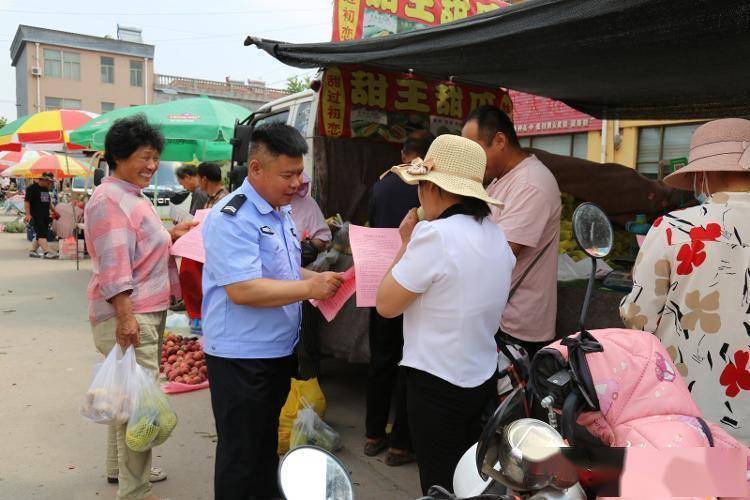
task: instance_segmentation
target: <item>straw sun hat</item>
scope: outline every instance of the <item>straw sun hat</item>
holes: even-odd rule
[[[444,134],[434,140],[427,153],[424,160],[417,158],[410,163],[392,167],[391,171],[395,173],[407,184],[415,185],[422,181],[432,182],[444,190],[457,195],[477,198],[490,204],[502,207],[502,202],[488,196],[482,184],[486,165],[486,155],[481,146],[470,140],[456,135]]]
[[[700,172],[714,172],[718,171],[750,173],[750,121],[737,118],[726,118],[712,121],[702,125],[695,131],[691,139],[688,164],[682,168],[664,178],[664,182],[671,187],[686,190],[693,190],[693,174]]]

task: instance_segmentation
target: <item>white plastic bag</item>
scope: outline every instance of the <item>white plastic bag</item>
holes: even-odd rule
[[[138,365],[134,385],[134,405],[126,429],[126,445],[133,451],[142,452],[164,443],[170,435],[177,423],[177,417],[170,405],[166,396],[159,386],[154,373]]]
[[[173,333],[188,332],[190,331],[189,319],[186,314],[178,313],[171,313],[167,315],[165,326],[165,330],[173,332]]]
[[[342,448],[341,436],[320,418],[309,403],[302,397],[303,409],[299,410],[296,418],[292,427],[290,439],[290,449],[307,444],[317,446],[332,452],[337,451]]]
[[[95,366],[93,378],[80,409],[81,416],[97,423],[109,425],[118,424],[125,424],[129,419],[133,404],[133,383],[138,367],[133,346],[129,347],[124,353],[119,345],[116,343],[103,362]]]

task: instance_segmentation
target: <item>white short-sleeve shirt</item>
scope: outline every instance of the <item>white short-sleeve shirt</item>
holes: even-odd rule
[[[494,339],[507,301],[515,258],[501,229],[487,217],[480,223],[470,216],[459,214],[442,219],[419,222],[415,228],[404,255],[392,270],[392,276],[402,287],[420,295],[404,312],[404,343],[402,365],[425,371],[458,386],[467,388],[479,386],[491,377],[497,368],[497,347]]]

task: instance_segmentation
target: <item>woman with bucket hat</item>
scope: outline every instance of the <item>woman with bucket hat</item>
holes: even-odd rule
[[[391,169],[405,182],[417,185],[424,220],[419,222],[416,208],[410,211],[399,228],[403,244],[391,268],[379,287],[376,301],[377,313],[386,318],[404,315],[404,344],[401,365],[406,369],[407,413],[420,474],[421,487],[425,494],[430,486],[438,485],[451,490],[454,469],[462,455],[479,437],[481,412],[494,393],[497,353],[494,337],[507,301],[515,258],[501,229],[488,218],[490,211],[488,204],[503,206],[500,202],[487,196],[482,184],[486,161],[485,153],[479,144],[458,136],[442,135],[433,142],[425,158]]]
[[[669,213],[655,221],[642,246],[633,271],[634,288],[623,300],[619,311],[627,327],[654,332],[666,348],[678,372],[685,378],[693,398],[707,419],[721,424],[723,428],[746,446],[750,443],[750,120],[731,118],[708,122],[696,130],[691,141],[688,165],[665,178],[666,185],[685,190],[692,190],[700,205]]]

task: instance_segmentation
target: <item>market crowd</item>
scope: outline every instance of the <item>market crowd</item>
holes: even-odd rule
[[[395,466],[417,460],[422,491],[435,484],[451,489],[454,465],[479,436],[481,414],[497,395],[498,341],[520,345],[531,357],[555,338],[557,247],[560,229],[561,196],[555,177],[536,156],[522,149],[510,120],[501,110],[481,106],[468,117],[460,136],[415,132],[405,140],[401,164],[388,169],[372,189],[369,211],[370,226],[398,228],[402,245],[379,289],[370,325],[370,362],[363,452],[371,457],[387,451],[386,463]],[[183,167],[176,175],[193,196],[191,210],[211,208],[202,226],[206,263],[183,260],[179,272],[170,254],[170,245],[194,225],[188,221],[166,230],[142,191],[156,171],[165,142],[159,131],[138,116],[115,122],[106,137],[106,158],[113,171],[95,191],[85,210],[86,239],[94,270],[88,293],[93,337],[97,349],[105,355],[113,345],[135,346],[138,363],[157,372],[166,315],[172,296],[181,296],[194,329],[203,335],[217,435],[214,488],[216,499],[279,498],[277,449],[279,413],[299,368],[296,353],[305,300],[332,298],[343,282],[339,273],[311,271],[302,266],[302,251],[323,250],[332,239],[322,214],[307,190],[310,180],[302,171],[308,143],[293,127],[278,123],[259,126],[252,132],[246,176],[236,190],[227,194],[217,164]],[[666,179],[668,185],[694,192],[701,204],[656,219],[634,266],[634,291],[624,299],[620,312],[627,327],[654,332],[667,348],[679,373],[693,384],[692,396],[707,419],[718,421],[743,444],[750,444],[748,430],[750,377],[745,331],[750,303],[747,285],[750,256],[750,121],[727,118],[702,125],[692,139],[689,164]],[[135,453],[123,444],[124,427],[112,426],[107,440],[107,475],[118,484],[118,498],[155,498],[150,483],[166,478],[163,470],[152,467],[151,452]],[[709,353],[734,359],[734,371],[718,374],[701,360]],[[733,422],[724,420],[723,401],[733,398]],[[385,434],[391,412],[396,416],[390,435]]]

